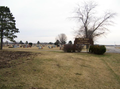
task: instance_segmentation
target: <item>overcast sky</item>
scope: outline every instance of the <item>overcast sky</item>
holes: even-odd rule
[[[28,41],[29,42],[37,43],[37,41],[44,42],[55,42],[55,39],[57,35],[62,33],[66,34],[67,38],[68,38],[67,41],[71,41],[70,40],[74,41],[74,36],[73,32],[78,25],[78,23],[74,20],[70,18],[72,16],[77,5],[77,4],[82,5],[82,2],[85,0],[0,0],[0,6],[8,6],[10,9],[12,13],[15,18],[16,22],[16,27],[19,28],[20,33],[15,34],[18,36],[15,40],[18,42],[21,40],[24,42]],[[107,33],[106,37],[99,38],[96,43],[99,44],[115,44],[120,45],[120,9],[120,0],[95,0],[95,1],[98,5],[97,12],[102,13],[105,11],[110,10],[117,13],[116,19],[115,17],[113,21],[116,23],[112,26],[108,26],[109,30],[111,30]]]

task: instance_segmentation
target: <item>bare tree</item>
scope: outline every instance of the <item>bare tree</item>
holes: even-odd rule
[[[104,35],[108,29],[107,28],[106,26],[108,25],[112,25],[113,24],[112,19],[117,14],[115,13],[107,12],[103,15],[105,16],[100,17],[96,17],[95,7],[98,5],[93,2],[87,2],[89,3],[84,3],[84,4],[83,6],[79,6],[79,4],[77,9],[75,18],[79,20],[80,24],[80,29],[76,31],[75,30],[76,37],[91,38],[94,40],[94,38]]]
[[[67,36],[63,33],[61,34],[59,34],[56,38],[56,40],[59,40],[60,44],[65,44],[67,40]]]

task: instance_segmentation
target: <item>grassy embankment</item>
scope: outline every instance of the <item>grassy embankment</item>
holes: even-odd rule
[[[11,63],[16,63],[16,65],[12,66],[8,68],[1,68],[0,71],[0,89],[120,89],[120,55],[118,54],[106,53],[103,55],[97,55],[85,53],[65,53],[61,51],[57,48],[51,49],[46,48],[42,49],[40,49],[33,47],[35,48],[4,48],[4,50],[24,51],[28,51],[33,53],[40,53],[34,56],[33,58],[34,55],[28,57],[22,58],[17,59],[19,60],[12,60]],[[19,62],[21,62],[21,64],[18,63]]]

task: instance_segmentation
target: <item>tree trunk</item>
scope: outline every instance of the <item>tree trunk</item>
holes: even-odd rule
[[[89,49],[89,44],[87,44],[86,47],[86,49]]]
[[[1,28],[1,41],[0,50],[2,50],[3,44],[3,30]]]
[[[87,39],[88,37],[88,31],[87,33],[88,30],[86,26],[85,27],[85,34]]]
[[[86,37],[84,38],[88,38],[88,30],[86,26],[85,27],[85,33]],[[89,47],[89,45],[86,45],[86,49],[90,48]]]

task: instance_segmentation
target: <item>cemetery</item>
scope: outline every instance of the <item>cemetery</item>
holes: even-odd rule
[[[40,8],[45,5],[42,3],[44,5],[36,4],[38,3],[27,3],[27,8],[25,8],[24,3],[22,3],[23,7],[17,7],[15,2],[15,8],[10,8],[17,11],[16,17],[20,20],[16,21],[8,6],[0,6],[0,89],[120,89],[120,45],[107,45],[109,46],[96,44],[93,42],[99,37],[101,38],[102,35],[105,35],[108,29],[107,26],[113,24],[112,18],[116,17],[116,13],[106,12],[103,17],[99,17],[99,15],[95,15],[96,11],[93,10],[97,5],[93,2],[84,2],[82,6],[78,6],[74,12],[75,18],[77,22],[78,19],[79,28],[78,26],[73,28],[78,29],[75,32],[75,37],[67,43],[68,38],[67,38],[66,34],[62,33],[55,38],[56,42],[49,42],[57,32],[62,32],[66,31],[67,35],[71,37],[67,31],[71,28],[72,25],[65,21],[64,14],[68,15],[66,11],[69,11],[71,5],[67,2],[66,4],[61,3],[62,1],[58,3],[54,2],[54,3],[50,1],[46,6],[49,7],[49,3],[51,5],[50,8]],[[28,39],[34,41],[39,38],[44,40],[42,41],[49,40],[43,43],[37,40],[37,43],[27,42],[29,41],[23,42],[21,40],[18,43],[15,39],[17,38],[16,32],[17,33],[21,32],[19,39],[28,40]],[[30,6],[34,4],[36,5],[34,9]],[[52,10],[57,9],[60,13]],[[47,13],[49,12],[56,12],[53,14]],[[14,3],[10,1],[12,7]],[[69,6],[69,8],[63,7],[67,5]],[[16,22],[20,22],[17,24],[18,28],[16,26]],[[61,12],[65,9],[65,13]],[[6,4],[7,2],[1,2]],[[25,11],[28,13],[23,13]],[[24,7],[24,11],[22,10]],[[6,42],[3,41],[6,40]],[[69,1],[72,2],[74,1]]]
[[[11,88],[16,89],[16,88],[21,89],[43,89],[47,88],[50,89],[54,87],[60,89],[66,87],[66,88],[73,87],[73,89],[78,89],[83,87],[86,89],[88,88],[93,89],[91,88],[96,89],[100,87],[103,89],[108,89],[111,87],[117,89],[120,87],[119,83],[120,81],[120,75],[119,77],[120,69],[119,71],[120,59],[119,61],[120,56],[119,54],[111,53],[106,53],[103,55],[98,55],[82,52],[65,52],[58,47],[53,45],[49,45],[45,44],[47,45],[34,45],[30,48],[31,47],[22,47],[14,46],[15,48],[4,47],[2,51],[0,51],[0,60],[1,58],[0,65],[0,79],[1,85],[0,83],[0,88],[7,89]],[[82,51],[85,51],[84,47]],[[113,80],[109,80],[110,77]],[[114,74],[113,70],[114,71],[116,72]]]
[[[72,87],[74,89],[83,89],[81,88],[88,89],[96,89],[99,87],[103,89],[110,89],[110,87],[117,89],[120,87],[119,82],[120,84],[120,74],[119,76],[120,70],[119,71],[120,59],[119,61],[120,56],[119,53],[111,53],[105,48],[110,46],[93,45],[94,43],[91,39],[81,38],[76,38],[73,44],[69,44],[61,45],[58,46],[53,44],[42,44],[44,43],[36,44],[33,43],[29,44],[19,44],[15,43],[11,44],[4,44],[3,46],[3,50],[0,51],[0,80],[1,84],[0,85],[0,89],[10,89],[8,88],[15,89],[50,89],[54,88],[57,89],[65,88],[67,89]],[[86,45],[88,45],[89,49],[86,49]],[[120,46],[115,46],[118,47]]]
[[[47,88],[49,89],[55,87],[55,88],[59,87],[58,89],[64,88],[75,87],[72,89],[78,89],[83,87],[86,89],[92,86],[93,84],[92,88],[97,89],[99,86],[103,89],[108,89],[112,87],[116,89],[120,87],[119,82],[120,84],[120,78],[119,73],[120,73],[119,69],[120,61],[119,59],[120,57],[119,53],[109,53],[103,46],[97,45],[93,45],[93,41],[90,39],[80,38],[76,38],[73,44],[68,44],[57,46],[53,44],[35,44],[33,43],[32,45],[26,44],[4,44],[3,46],[3,50],[0,51],[0,80],[1,83],[0,88],[6,88],[4,89],[10,88],[14,88],[19,87],[22,89],[39,89],[39,88],[43,89]],[[89,45],[89,50],[87,49],[86,51],[86,44]],[[102,52],[103,54],[102,55],[97,52]],[[102,83],[104,83],[110,86],[107,86]],[[112,81],[108,79],[111,77]],[[10,87],[8,86],[10,81]],[[66,87],[66,85],[64,84],[69,85]],[[38,86],[35,85],[38,84]],[[118,47],[120,46],[115,46]]]

